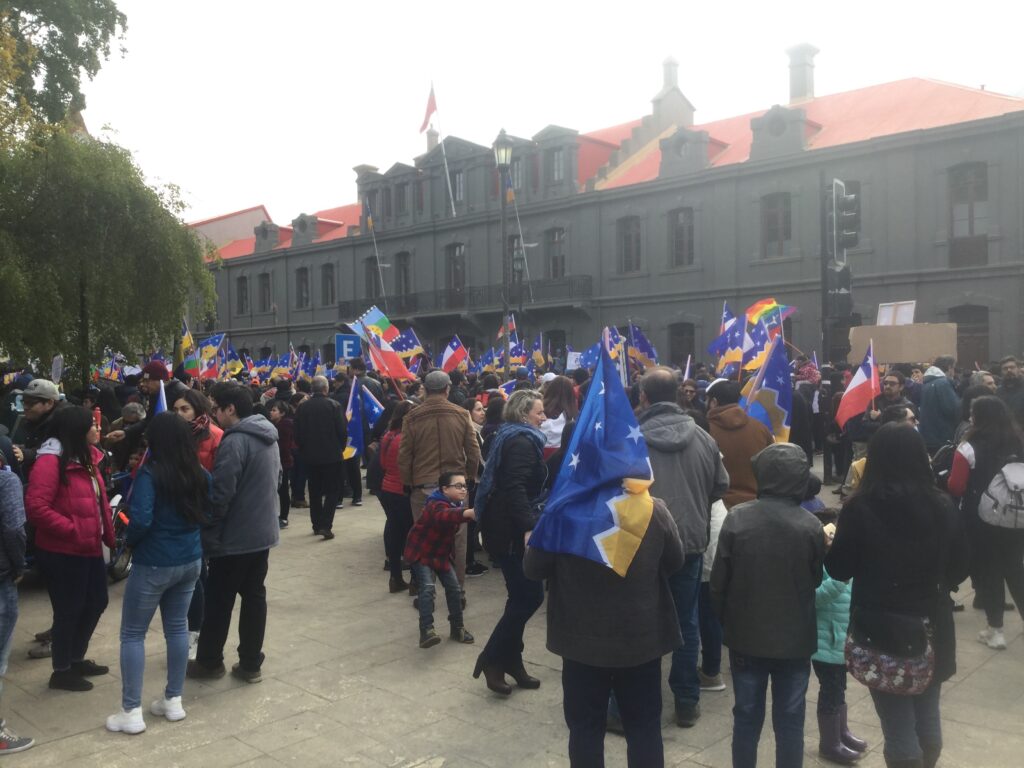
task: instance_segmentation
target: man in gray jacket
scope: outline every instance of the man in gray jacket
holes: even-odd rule
[[[678,385],[675,370],[659,366],[647,371],[641,382],[639,427],[647,445],[654,478],[650,494],[664,500],[677,526],[685,554],[684,566],[670,577],[669,581],[679,620],[684,645],[673,652],[669,683],[675,699],[675,720],[680,727],[692,727],[700,716],[699,702],[701,685],[697,669],[699,642],[698,602],[704,553],[708,545],[711,504],[725,494],[729,486],[729,477],[714,439],[697,425],[676,403]]]
[[[757,500],[733,506],[723,524],[711,576],[711,599],[723,626],[724,643],[729,649],[735,699],[732,747],[733,765],[742,768],[756,765],[757,747],[765,714],[767,685],[771,681],[777,767],[799,768],[803,760],[805,697],[809,679],[810,659],[817,649],[815,592],[822,579],[825,539],[820,522],[800,506],[810,483],[810,471],[804,450],[791,443],[778,443],[761,450],[752,461],[759,492]]]
[[[279,542],[277,487],[282,478],[276,428],[261,415],[253,415],[253,402],[248,388],[227,381],[213,387],[214,415],[225,432],[217,452],[213,472],[211,522],[203,531],[203,552],[209,559],[209,574],[205,589],[205,614],[199,639],[196,660],[189,662],[188,677],[200,679],[220,678],[225,674],[223,650],[227,638],[236,595],[241,597],[239,628],[239,662],[232,667],[232,675],[248,683],[260,683],[267,610],[265,580],[268,569],[269,549]]]

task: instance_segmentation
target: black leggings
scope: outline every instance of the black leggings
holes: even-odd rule
[[[979,590],[989,626],[1002,629],[1006,587],[1010,592],[1019,612],[1024,618],[1024,539],[1021,532],[997,527],[981,522],[977,537],[978,553],[976,579],[980,579],[983,589]]]
[[[283,521],[287,521],[289,516],[290,508],[290,491],[289,487],[288,476],[290,469],[285,469],[284,473],[278,489],[279,501],[279,519]]]
[[[45,577],[53,611],[52,640],[52,666],[55,671],[68,670],[72,662],[84,660],[94,630],[108,603],[106,566],[101,556],[92,557],[63,554],[37,548],[36,557]]]
[[[386,515],[386,520],[384,530],[385,549],[392,578],[402,579],[402,558],[408,533],[413,524],[410,500],[409,496],[384,491],[380,491],[377,495]]]

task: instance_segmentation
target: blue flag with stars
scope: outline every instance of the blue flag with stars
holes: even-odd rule
[[[544,551],[581,556],[607,566],[624,577],[647,530],[653,511],[653,502],[647,490],[653,480],[647,447],[613,362],[602,345],[598,364],[560,471],[542,514],[530,537],[528,545]]]

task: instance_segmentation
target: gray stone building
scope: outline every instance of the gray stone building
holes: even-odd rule
[[[1024,273],[1024,99],[923,79],[908,79],[832,95],[814,96],[812,47],[800,46],[790,52],[790,104],[702,125],[678,85],[676,62],[665,62],[663,87],[653,99],[651,114],[630,123],[586,134],[551,125],[530,138],[514,138],[507,236],[524,282],[509,289],[522,338],[544,331],[555,347],[592,345],[604,325],[639,324],[666,362],[707,359],[706,348],[718,331],[723,300],[736,312],[765,295],[800,309],[787,323],[787,339],[808,353],[821,350],[823,184],[839,177],[860,198],[860,243],[847,254],[853,277],[854,311],[865,324],[873,323],[879,302],[917,299],[917,322],[955,322],[959,325],[958,356],[964,366],[1021,350]],[[285,351],[290,343],[333,359],[333,338],[340,325],[377,303],[398,326],[414,325],[422,341],[439,351],[454,332],[476,352],[494,343],[502,312],[501,196],[492,147],[446,137],[447,175],[436,133],[429,132],[426,154],[383,171],[369,166],[356,167],[359,203],[295,218],[290,228],[263,221],[250,236],[253,208],[231,233],[230,215],[194,226],[215,234],[222,258],[214,265],[218,298],[216,318],[193,319],[194,333],[227,331],[235,347],[257,358]]]

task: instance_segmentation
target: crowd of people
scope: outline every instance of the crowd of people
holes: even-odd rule
[[[672,654],[668,677],[676,726],[689,729],[701,719],[701,698],[725,690],[722,647],[727,648],[734,697],[733,766],[754,766],[771,682],[777,766],[803,765],[806,693],[812,668],[820,686],[817,709],[820,755],[843,765],[857,762],[870,746],[851,731],[845,700],[848,671],[871,688],[889,767],[935,767],[942,749],[940,687],[956,670],[954,612],[965,604],[952,596],[969,575],[985,623],[978,640],[1004,650],[1003,613],[1024,607],[1024,534],[1000,527],[982,514],[990,485],[1024,454],[1024,374],[1011,356],[992,371],[957,372],[954,359],[940,356],[930,365],[888,366],[878,396],[840,429],[834,419],[850,369],[794,360],[791,442],[782,443],[743,406],[740,383],[697,364],[690,379],[664,365],[637,372],[627,389],[653,470],[654,510],[626,576],[578,557],[533,549],[529,538],[560,471],[590,384],[587,371],[547,372],[536,381],[517,370],[510,395],[497,375],[428,370],[413,382],[383,380],[357,359],[332,379],[182,382],[157,360],[146,365],[137,381],[97,383],[67,397],[48,379],[19,376],[3,395],[0,439],[0,673],[5,672],[17,613],[17,584],[31,559],[45,581],[54,617],[30,655],[51,658],[50,688],[81,693],[110,668],[88,657],[89,641],[109,601],[104,550],[115,546],[110,504],[111,477],[126,472],[127,538],[134,564],[124,590],[120,628],[121,704],[105,727],[134,735],[145,730],[142,691],[145,634],[158,606],[167,647],[167,683],[148,711],[175,722],[186,717],[181,698],[186,679],[214,679],[227,674],[224,651],[236,598],[240,598],[238,659],[229,674],[247,683],[260,683],[267,616],[266,586],[271,552],[295,509],[308,509],[312,535],[332,541],[336,509],[363,504],[364,485],[381,502],[388,593],[413,596],[422,650],[443,642],[435,627],[435,580],[444,587],[450,641],[469,645],[467,579],[500,569],[508,593],[503,612],[469,671],[499,697],[541,686],[524,664],[524,629],[548,597],[548,649],[563,658],[562,687],[572,766],[600,766],[606,730],[625,734],[630,766],[664,765],[661,731],[661,657]],[[361,416],[362,451],[352,452],[345,410],[354,386],[367,389],[384,407],[377,420]],[[0,724],[3,752],[26,750],[33,742]],[[810,472],[820,453],[825,484]]]

